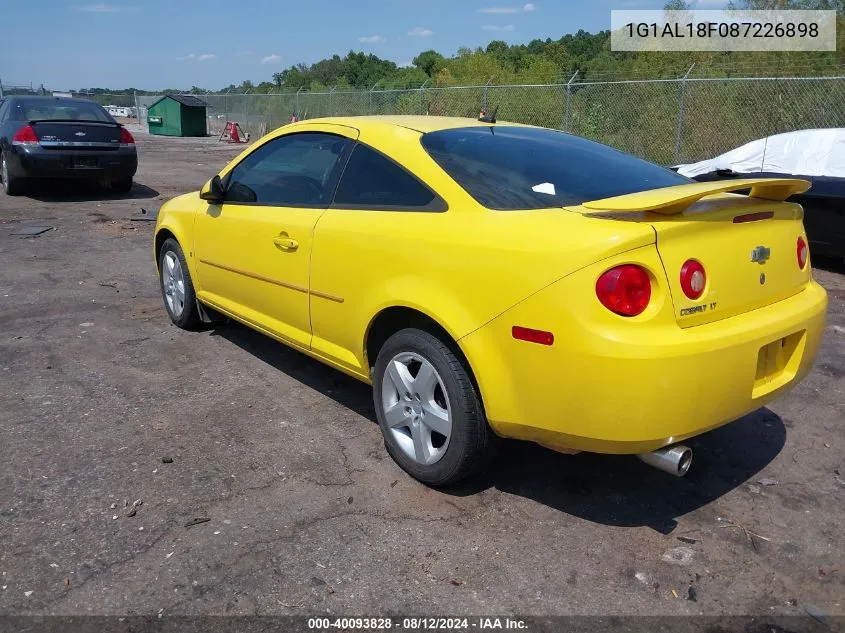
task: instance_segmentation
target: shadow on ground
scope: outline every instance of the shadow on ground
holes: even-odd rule
[[[599,524],[623,527],[648,526],[662,533],[670,533],[677,525],[676,518],[705,506],[746,482],[763,469],[780,453],[786,441],[786,428],[779,416],[765,407],[735,422],[685,442],[694,452],[693,466],[686,477],[679,479],[648,466],[631,456],[612,456],[592,454],[564,455],[527,442],[506,441],[485,478],[443,491],[454,496],[467,496],[491,488],[530,499],[562,512]],[[362,416],[376,423],[370,387],[243,326],[230,324],[211,331],[307,386],[317,390]],[[620,425],[626,422],[620,406]]]
[[[130,192],[124,193],[119,193],[96,183],[68,180],[52,180],[45,182],[29,182],[23,195],[42,202],[75,202],[136,199],[152,199],[160,195],[158,191],[146,185],[135,182]]]

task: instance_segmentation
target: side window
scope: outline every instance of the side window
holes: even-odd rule
[[[358,143],[353,150],[342,176],[335,196],[333,205],[338,208],[396,210],[415,210],[446,211],[446,206],[441,198],[409,172],[388,158],[364,144]]]
[[[298,206],[313,207],[328,206],[338,177],[338,165],[352,142],[347,138],[323,133],[303,132],[280,137],[268,142],[250,154],[229,173],[226,184],[226,202],[279,206]]]

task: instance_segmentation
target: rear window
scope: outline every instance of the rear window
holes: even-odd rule
[[[601,144],[561,132],[538,128],[507,126],[491,126],[449,129],[425,134],[422,138],[422,145],[433,159],[462,187],[483,206],[497,210],[516,210],[578,205],[587,201],[693,182],[669,170]]]
[[[81,121],[107,122],[112,124],[113,120],[99,104],[86,101],[76,101],[68,99],[21,99],[15,104],[13,118],[20,121],[76,120]]]

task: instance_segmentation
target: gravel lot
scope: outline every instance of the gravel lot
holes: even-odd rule
[[[830,293],[829,321],[817,366],[806,382],[769,407],[689,443],[696,451],[692,472],[680,481],[630,458],[560,455],[530,444],[508,443],[485,483],[444,493],[419,486],[392,463],[382,446],[368,387],[236,324],[190,333],[171,326],[162,305],[152,257],[152,223],[130,221],[142,208],[157,209],[164,199],[199,187],[242,148],[206,139],[164,139],[137,132],[141,164],[132,195],[117,198],[98,190],[63,188],[0,201],[0,614],[508,614],[628,614],[845,615],[845,277],[841,266],[827,261],[815,273]],[[56,227],[35,239],[11,234],[29,223]],[[131,518],[125,505],[142,500]]]

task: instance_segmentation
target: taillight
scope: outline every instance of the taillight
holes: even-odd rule
[[[14,134],[12,141],[14,145],[38,144],[39,140],[35,133],[34,128],[30,125],[22,127]]]
[[[680,284],[685,295],[690,299],[698,299],[703,294],[706,284],[706,274],[703,266],[700,262],[690,259],[683,264],[680,274]]]
[[[612,268],[601,275],[596,283],[596,294],[601,303],[609,310],[623,316],[635,316],[640,314],[645,310],[649,303],[651,295],[651,285],[648,273],[642,267],[632,264],[626,264]]]
[[[124,146],[129,145],[134,145],[135,143],[134,137],[132,135],[127,129],[121,127],[120,132],[120,137],[119,141],[120,145]]]
[[[797,257],[798,265],[800,269],[804,269],[807,263],[809,252],[808,246],[803,237],[799,237],[797,241]]]

